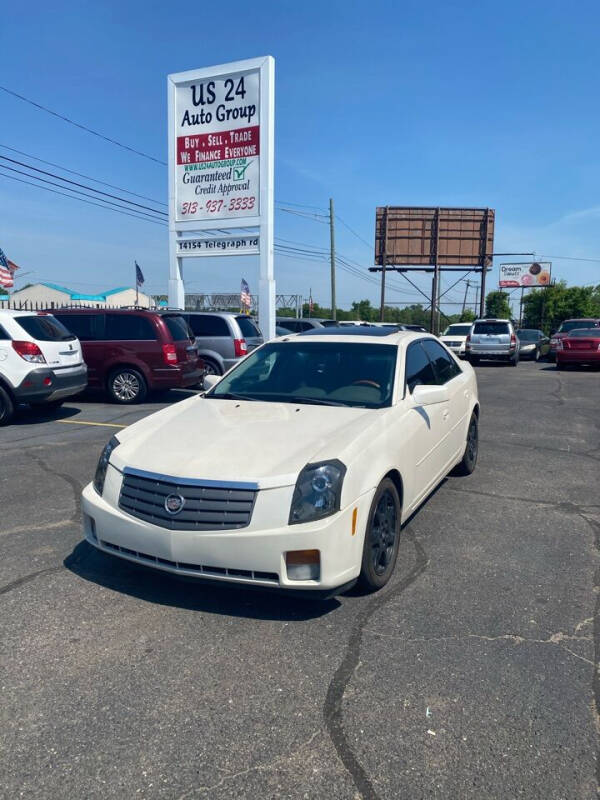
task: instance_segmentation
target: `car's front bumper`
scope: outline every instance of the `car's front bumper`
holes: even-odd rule
[[[149,567],[184,576],[292,590],[326,593],[355,581],[360,571],[364,534],[374,489],[366,493],[338,513],[317,522],[293,525],[281,524],[272,526],[268,524],[269,517],[287,518],[294,486],[259,490],[251,524],[246,528],[221,531],[172,531],[131,516],[117,507],[121,478],[117,470],[109,466],[103,497],[99,496],[91,483],[83,490],[82,501],[85,537],[90,544],[105,552]],[[290,580],[286,568],[286,551],[315,550],[320,551],[320,576],[318,580]],[[353,509],[357,507],[357,523],[353,532]]]
[[[61,369],[40,368],[32,370],[13,391],[17,401],[25,403],[44,403],[62,399],[82,392],[87,386],[87,367],[85,363]]]

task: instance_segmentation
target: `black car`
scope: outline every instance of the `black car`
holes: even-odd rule
[[[519,357],[522,359],[529,359],[537,361],[541,358],[547,357],[550,351],[550,341],[541,330],[535,329],[518,329],[516,333],[520,344],[519,351]]]

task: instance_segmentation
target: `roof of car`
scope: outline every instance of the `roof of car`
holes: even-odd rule
[[[332,327],[316,328],[304,331],[299,334],[301,336],[321,336],[326,337],[335,336],[372,337],[387,337],[398,333],[398,329],[389,329],[381,327],[369,327],[361,328],[357,331],[357,326],[344,326],[342,327]]]

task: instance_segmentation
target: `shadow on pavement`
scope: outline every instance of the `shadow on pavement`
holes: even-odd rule
[[[38,424],[49,421],[54,421],[71,418],[81,413],[81,409],[75,406],[68,406],[67,405],[56,408],[31,407],[27,406],[19,407],[18,412],[13,420],[12,425],[15,426]]]
[[[339,607],[340,603],[334,597],[326,600],[290,596],[256,587],[247,587],[236,584],[221,584],[209,580],[187,579],[132,563],[98,551],[85,541],[81,541],[63,563],[67,569],[85,580],[151,603],[223,615],[268,620],[303,621],[320,617]]]

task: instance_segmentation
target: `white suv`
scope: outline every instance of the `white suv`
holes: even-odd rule
[[[28,403],[35,406],[56,407],[67,397],[83,391],[87,384],[87,367],[83,360],[80,342],[51,314],[22,311],[0,310],[0,425],[8,424],[18,403]]]

